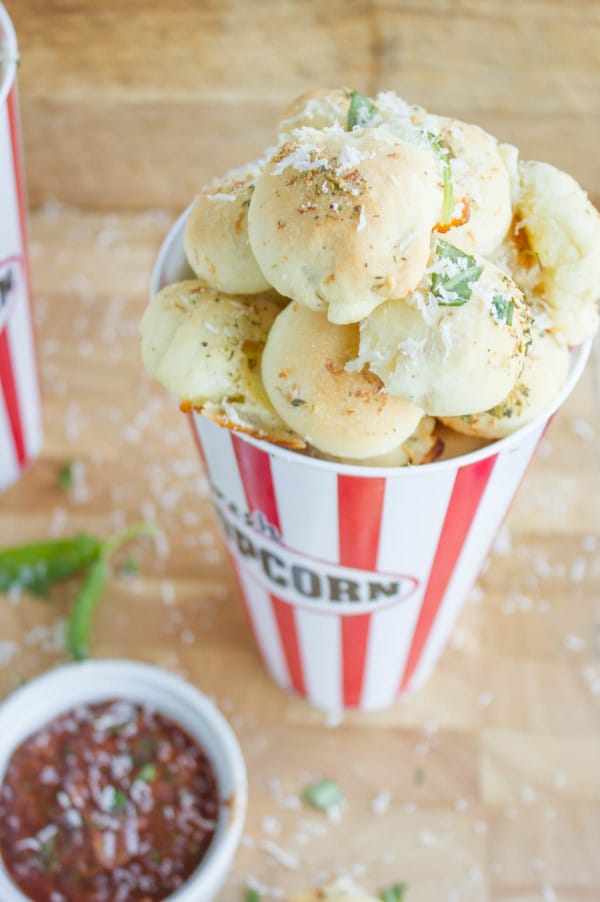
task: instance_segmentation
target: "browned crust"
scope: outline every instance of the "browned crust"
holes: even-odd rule
[[[215,411],[206,412],[201,405],[195,405],[191,402],[187,401],[180,402],[180,410],[185,413],[193,411],[197,412],[218,425],[233,431],[242,433],[259,440],[267,441],[280,447],[298,451],[306,449],[306,444],[300,437],[294,438],[291,436],[285,439],[282,435],[275,436],[266,434],[262,431],[248,426],[244,426],[234,422],[223,413]]]
[[[440,458],[445,448],[445,444],[443,440],[440,436],[436,436],[434,443],[427,453],[424,457],[422,463],[426,464],[434,462]]]

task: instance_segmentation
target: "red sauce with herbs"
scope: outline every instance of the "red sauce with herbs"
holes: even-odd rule
[[[127,701],[113,701],[74,709],[56,719],[25,741],[12,756],[0,792],[0,850],[6,867],[16,884],[34,902],[157,902],[166,898],[185,882],[205,855],[214,833],[219,805],[217,786],[213,768],[200,747],[181,727],[162,715]]]

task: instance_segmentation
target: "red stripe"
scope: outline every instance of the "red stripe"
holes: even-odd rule
[[[19,220],[22,252],[25,263],[25,271],[28,295],[31,300],[31,287],[26,230],[25,185],[23,169],[23,160],[19,124],[17,101],[17,88],[15,83],[7,98],[7,104],[14,174],[19,210]]]
[[[270,461],[268,454],[240,437],[238,434],[232,433],[233,446],[250,512],[261,511],[270,523],[279,530],[280,524],[273,484]]]
[[[280,522],[274,488],[269,455],[254,445],[232,432],[231,438],[249,510],[261,512],[271,524],[280,532]],[[291,683],[296,692],[306,697],[306,691],[295,611],[292,605],[271,594],[270,598]]]
[[[399,691],[404,692],[412,677],[445,594],[447,587],[469,531],[496,461],[497,454],[476,463],[459,469],[453,488],[424,597]]]
[[[200,436],[198,431],[193,412],[189,412],[187,416],[195,446],[196,446],[198,452],[204,465],[205,469],[207,469],[206,458]]]
[[[339,562],[343,565],[368,570],[376,570],[385,486],[385,478],[364,478],[338,475]],[[342,676],[343,703],[345,707],[357,707],[361,702],[369,638],[371,614],[341,616]]]
[[[24,271],[30,322],[34,344],[37,349],[37,338],[32,306],[32,294],[26,223],[25,184],[18,112],[17,86],[15,82],[7,98],[7,107],[14,174],[18,206],[22,258]],[[22,424],[19,416],[14,376],[9,374],[7,383],[2,372],[2,381],[14,438],[18,461],[22,467],[27,458]],[[4,371],[6,365],[5,360],[9,353],[7,347],[0,350],[0,368]],[[42,395],[38,370],[37,375],[38,394]],[[7,342],[8,323],[3,333]]]
[[[301,652],[298,637],[298,633],[294,609],[292,605],[272,595],[270,597],[278,629],[281,639],[291,683],[295,691],[302,696],[306,698],[306,689],[304,677]]]
[[[20,467],[24,466],[27,460],[27,455],[25,445],[23,426],[20,415],[20,409],[13,369],[10,346],[8,340],[8,326],[0,332],[0,384],[6,405],[17,459]]]

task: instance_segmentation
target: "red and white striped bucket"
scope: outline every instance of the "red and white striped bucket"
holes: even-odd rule
[[[12,484],[31,460],[39,454],[42,438],[39,385],[32,314],[30,280],[27,253],[25,210],[25,189],[16,79],[17,45],[13,26],[4,8],[0,3],[0,320],[0,491]]]
[[[268,670],[278,684],[326,710],[356,709],[373,710],[390,706],[403,692],[418,687],[430,675],[492,541],[553,414],[577,382],[589,354],[589,344],[573,352],[568,384],[547,414],[511,436],[462,457],[413,468],[371,468],[320,461],[224,429],[196,414],[191,415],[192,429],[212,486],[213,498],[256,642]],[[182,248],[183,216],[172,230],[159,255],[152,282],[153,293],[167,283],[187,276]]]

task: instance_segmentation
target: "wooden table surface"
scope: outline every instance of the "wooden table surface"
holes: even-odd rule
[[[572,397],[557,417],[430,683],[388,712],[333,721],[276,688],[265,675],[249,635],[210,507],[206,481],[182,415],[141,370],[137,325],[145,303],[152,260],[171,221],[202,180],[254,155],[267,143],[277,110],[297,92],[318,83],[398,88],[410,99],[477,121],[536,156],[570,169],[599,200],[598,118],[600,11],[597,3],[538,0],[513,6],[499,1],[375,2],[143,2],[95,4],[15,0],[9,7],[22,43],[21,92],[31,205],[30,236],[47,434],[42,455],[18,485],[0,496],[1,543],[90,530],[102,535],[139,518],[160,522],[166,537],[156,545],[139,545],[141,568],[137,575],[115,574],[93,627],[92,654],[147,660],[183,674],[215,698],[238,732],[250,773],[250,807],[244,839],[220,902],[241,902],[248,877],[259,879],[267,900],[336,872],[352,873],[372,891],[397,880],[409,883],[407,902],[553,902],[596,902],[600,897],[600,680],[599,429],[600,361],[597,353]],[[63,659],[62,626],[74,587],[66,587],[47,601],[7,598],[0,607],[0,689],[4,692]],[[298,797],[312,776],[332,776],[344,790],[349,801],[338,823],[300,805]],[[65,460],[75,461],[73,490],[67,494],[56,481]]]

